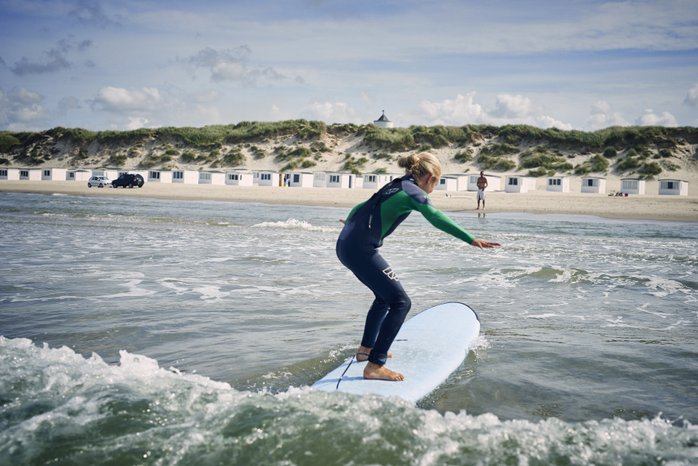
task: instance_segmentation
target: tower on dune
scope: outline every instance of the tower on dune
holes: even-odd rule
[[[384,109],[381,116],[378,119],[373,121],[373,125],[383,128],[393,128],[394,126],[393,122],[386,117]]]

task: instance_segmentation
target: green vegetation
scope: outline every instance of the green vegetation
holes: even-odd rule
[[[462,150],[456,153],[453,158],[457,161],[461,163],[467,163],[473,160],[473,149],[471,148],[467,148],[464,150]]]
[[[255,145],[252,145],[249,149],[252,154],[253,159],[258,160],[265,158],[267,154],[264,150]]]
[[[235,150],[232,150],[223,156],[222,161],[222,165],[226,167],[234,167],[242,165],[245,161],[245,157],[239,149]]]
[[[651,162],[647,163],[643,163],[637,172],[643,175],[649,177],[661,174],[662,172],[662,167],[656,162]]]
[[[20,145],[21,141],[13,134],[8,132],[0,132],[0,152],[6,153],[14,146]]]
[[[630,156],[626,156],[626,157],[618,161],[616,165],[616,169],[620,172],[624,172],[628,171],[633,170],[639,167],[641,163],[637,157]]]
[[[614,148],[609,147],[604,150],[603,155],[606,158],[614,158],[618,155],[616,149]]]
[[[194,163],[197,159],[197,154],[190,150],[186,150],[188,151],[184,151],[180,157],[180,161],[184,163]],[[166,152],[167,155],[176,155],[174,154],[169,154],[169,152]]]
[[[507,171],[512,170],[516,167],[516,163],[509,159],[497,156],[489,155],[481,153],[477,158],[477,162],[480,167],[485,170],[503,171]]]
[[[496,143],[487,146],[482,149],[480,153],[481,155],[498,156],[509,155],[513,155],[519,152],[518,147],[510,144],[502,143]]]
[[[316,162],[312,161],[313,153],[309,147],[296,147],[294,150],[283,146],[279,146],[275,148],[275,160],[278,162],[286,162],[286,163],[281,170],[286,171],[294,170],[298,168],[308,168],[316,165]]]
[[[604,173],[608,170],[609,166],[609,162],[606,158],[602,156],[597,154],[592,157],[587,161],[573,168],[576,175],[585,175],[591,173]]]
[[[534,170],[530,170],[527,175],[528,176],[533,177],[552,176],[556,174],[556,170],[549,170],[543,167],[539,167]]]
[[[360,128],[358,134],[364,136],[364,144],[375,150],[381,150],[395,152],[400,152],[412,150],[416,148],[415,142],[411,132],[407,129],[401,128],[393,128],[391,129],[381,128],[371,125],[367,125]]]
[[[573,170],[573,165],[567,161],[563,156],[557,153],[550,152],[547,148],[540,146],[533,149],[529,149],[520,155],[520,169],[529,168],[535,168],[540,169],[530,173],[541,173],[539,174],[530,176],[542,176],[559,172],[567,172]]]
[[[357,175],[362,174],[365,170],[365,165],[369,162],[369,158],[363,157],[356,159],[351,155],[347,153],[342,169],[350,172]]]
[[[598,155],[594,155],[596,156],[591,157],[589,161],[591,168],[591,172],[605,172],[609,167],[609,162],[603,157]]]
[[[125,163],[127,158],[125,154],[112,154],[107,161],[107,166],[116,167],[123,167]]]

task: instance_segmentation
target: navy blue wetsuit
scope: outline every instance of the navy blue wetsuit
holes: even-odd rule
[[[351,270],[361,282],[374,293],[375,299],[369,309],[361,345],[372,349],[368,361],[381,365],[385,364],[388,351],[411,307],[411,302],[395,273],[378,251],[385,237],[392,233],[395,229],[413,210],[417,210],[434,226],[470,244],[474,237],[433,206],[424,191],[420,189],[410,175],[395,179],[387,184],[366,201],[353,208],[348,217],[337,242],[337,255],[342,264]]]

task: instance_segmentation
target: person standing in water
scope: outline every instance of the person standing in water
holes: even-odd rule
[[[480,176],[477,181],[477,186],[478,190],[477,195],[477,211],[480,207],[480,203],[482,200],[482,206],[484,210],[485,206],[485,190],[488,185],[487,179],[484,175],[484,171],[480,171]]]
[[[434,190],[441,176],[441,166],[439,160],[431,153],[418,153],[399,158],[398,165],[406,170],[406,174],[388,183],[367,200],[354,207],[349,214],[337,241],[336,250],[340,262],[355,274],[357,278],[374,293],[375,297],[367,315],[362,340],[355,357],[358,362],[368,361],[363,373],[364,378],[397,381],[404,380],[404,376],[385,367],[389,350],[411,307],[411,302],[396,273],[378,252],[384,241],[412,211],[417,210],[435,227],[471,245],[481,248],[493,248],[501,245],[476,238],[431,204],[428,195]]]

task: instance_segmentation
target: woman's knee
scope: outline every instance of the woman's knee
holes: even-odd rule
[[[395,311],[401,314],[404,318],[407,314],[411,308],[412,304],[410,298],[406,294],[402,294],[391,301],[390,305],[390,309]]]

